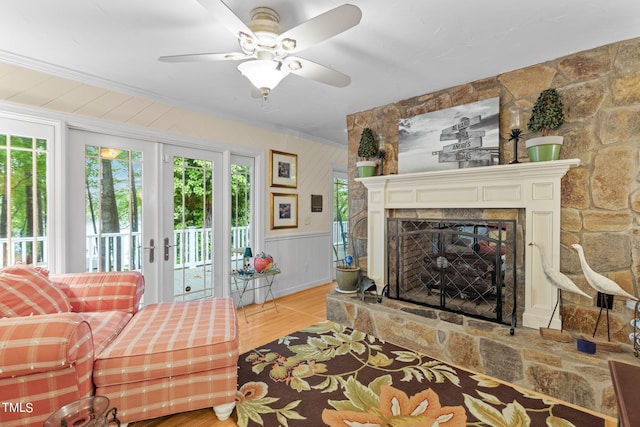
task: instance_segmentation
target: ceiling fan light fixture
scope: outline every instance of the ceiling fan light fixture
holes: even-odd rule
[[[262,92],[264,98],[266,98],[271,90],[275,88],[289,73],[288,68],[284,66],[284,70],[279,66],[279,62],[268,60],[253,60],[241,63],[237,67],[241,74],[247,78],[252,84]]]
[[[296,71],[301,69],[302,68],[302,64],[297,60],[291,60],[287,62],[287,67],[288,67],[290,71]]]
[[[289,52],[296,48],[297,44],[296,40],[290,38],[286,38],[281,41],[280,46],[284,52]]]

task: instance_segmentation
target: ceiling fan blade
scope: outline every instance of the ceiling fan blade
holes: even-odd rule
[[[206,9],[230,31],[237,37],[240,38],[242,34],[247,35],[254,39],[258,39],[251,29],[246,24],[224,3],[220,0],[198,0],[199,3]]]
[[[299,51],[307,48],[316,43],[323,41],[343,32],[359,23],[362,15],[361,11],[357,6],[349,4],[344,4],[315,17],[279,35],[277,40],[281,42],[284,40],[290,39],[295,41],[295,45],[289,52]]]
[[[328,67],[303,58],[288,56],[284,62],[289,69],[291,73],[320,82],[337,87],[344,87],[350,84],[351,78],[347,75]]]
[[[224,60],[241,60],[248,59],[252,57],[243,53],[237,52],[233,52],[229,53],[210,53],[188,54],[166,56],[162,56],[157,59],[163,62],[175,63],[186,62],[210,62]]]

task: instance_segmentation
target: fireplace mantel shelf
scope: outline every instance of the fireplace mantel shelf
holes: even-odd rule
[[[555,268],[559,268],[560,258],[560,240],[561,180],[570,168],[580,166],[579,159],[536,162],[403,174],[356,178],[368,189],[368,220],[367,259],[369,276],[379,283],[384,283],[386,268],[386,218],[390,209],[462,208],[479,209],[485,208],[506,209],[516,208],[525,210],[525,238],[527,242],[533,241],[545,247],[550,258],[547,262]],[[555,305],[557,293],[546,281],[538,258],[533,258],[533,251],[525,244],[525,310],[523,314],[523,326],[536,327],[547,326]],[[559,319],[556,312],[552,327],[560,327]]]
[[[366,187],[389,183],[413,183],[418,182],[422,184],[450,183],[473,182],[490,182],[494,180],[507,181],[545,176],[563,176],[569,168],[578,166],[580,162],[579,158],[544,162],[533,162],[480,167],[457,169],[451,169],[413,173],[384,175],[354,179],[357,181],[363,183]]]

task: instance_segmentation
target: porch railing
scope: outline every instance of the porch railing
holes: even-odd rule
[[[13,237],[11,238],[0,238],[0,266],[4,266],[12,264],[18,261],[31,264],[42,265],[48,265],[48,241],[47,237],[36,237],[35,242],[36,247],[34,251],[34,237]]]
[[[143,245],[141,232],[129,233],[120,233],[86,234],[86,267],[87,271],[137,270],[141,268],[141,262],[143,255]],[[211,228],[203,229],[190,228],[183,230],[175,230],[174,234],[175,256],[175,268],[191,268],[211,263],[213,254],[212,235]],[[34,262],[29,258],[33,252],[34,237],[17,237],[9,239],[5,238],[0,239],[0,265],[9,265],[15,261]],[[236,261],[241,258],[245,248],[250,245],[251,238],[249,226],[231,228],[232,261]],[[35,262],[40,265],[48,265],[48,240],[46,236],[36,238],[38,258]],[[342,230],[339,222],[334,222],[332,227],[333,245],[337,246],[342,245],[342,232],[348,233],[348,221],[344,221]],[[12,252],[15,259],[10,259]],[[160,250],[157,242],[157,250]]]
[[[137,233],[106,233],[101,235],[102,247],[99,247],[99,236],[88,234],[86,238],[87,258],[87,271],[137,270],[141,268],[142,252],[141,234]],[[174,246],[174,261],[176,269],[187,268],[192,268],[204,265],[211,264],[214,244],[212,245],[213,234],[211,228],[189,228],[182,230],[175,230],[173,242]],[[250,233],[249,235],[250,226],[233,227],[231,231],[232,254],[242,253],[245,247],[249,245]]]

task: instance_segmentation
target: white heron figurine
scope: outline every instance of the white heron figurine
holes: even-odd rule
[[[630,299],[637,300],[638,298],[630,294],[624,290],[614,281],[602,275],[595,272],[587,263],[582,246],[578,244],[571,244],[572,248],[576,250],[578,254],[583,273],[589,285],[599,292],[610,295],[616,295]]]
[[[562,291],[565,291],[583,296],[592,300],[592,297],[582,290],[568,277],[556,269],[554,269],[547,263],[546,252],[542,246],[534,242],[530,242],[528,246],[535,246],[538,250],[539,256],[544,274],[550,284],[558,289],[558,298],[550,319],[548,327],[549,327],[558,305],[562,303]]]
[[[595,337],[603,308],[606,308],[607,326],[607,333],[608,339],[610,342],[609,315],[609,311],[612,299],[610,300],[608,296],[616,295],[634,300],[638,300],[638,298],[630,294],[624,290],[614,281],[594,271],[587,263],[582,246],[578,244],[571,244],[572,248],[577,251],[584,276],[591,287],[598,291],[598,304],[600,307],[600,311],[596,321],[595,327],[592,336]]]

